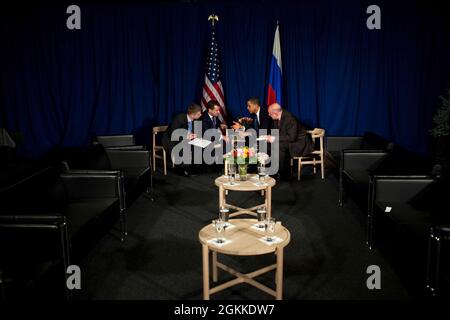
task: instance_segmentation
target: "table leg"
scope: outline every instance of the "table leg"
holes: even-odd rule
[[[208,300],[210,299],[209,276],[209,251],[208,246],[203,244],[202,247],[202,255],[203,275],[203,298],[204,300]]]
[[[225,194],[223,186],[220,186],[219,189],[219,208],[223,207],[225,204]]]
[[[279,247],[276,252],[277,252],[277,256],[276,261],[277,259],[276,278],[276,300],[282,300],[283,286],[283,248]]]
[[[271,218],[271,188],[272,187],[268,186],[266,192],[266,203],[267,217],[270,218]]]
[[[216,251],[212,251],[212,256],[213,262],[212,260],[213,276],[213,281],[216,282],[218,281],[218,275],[217,258],[217,253]]]

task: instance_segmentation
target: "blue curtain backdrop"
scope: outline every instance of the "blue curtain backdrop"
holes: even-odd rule
[[[432,124],[432,116],[438,104],[438,96],[444,94],[450,78],[450,26],[444,9],[422,1],[303,1],[278,3],[270,1],[197,3],[121,4],[80,4],[82,29],[77,31],[66,29],[66,4],[44,5],[2,10],[0,63],[1,71],[0,126],[23,135],[22,153],[36,157],[56,145],[69,146],[90,144],[93,135],[135,133],[143,143],[150,143],[152,125],[167,124],[175,113],[183,111],[191,101],[199,103],[204,74],[204,62],[209,32],[208,15],[214,12],[219,16],[217,31],[222,63],[222,79],[228,111],[232,117],[246,115],[246,99],[254,95],[265,101],[275,25],[279,19],[283,70],[283,105],[308,126],[325,128],[328,135],[359,135],[367,131],[373,131],[411,149],[424,153],[428,151],[430,138],[428,132]],[[382,30],[366,29],[366,7],[374,3],[381,7]]]

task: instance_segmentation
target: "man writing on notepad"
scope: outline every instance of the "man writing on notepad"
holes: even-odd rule
[[[175,130],[179,129],[183,129],[187,130],[186,140],[189,141],[194,139],[198,136],[194,132],[194,122],[200,118],[202,114],[200,105],[195,104],[191,104],[188,108],[186,113],[182,113],[175,115],[171,123],[168,128],[164,134],[163,139],[163,145],[168,155],[172,155],[172,149],[181,141],[171,141],[172,134]],[[189,173],[186,166],[189,164],[185,164],[184,168],[177,171],[185,175],[189,175]]]

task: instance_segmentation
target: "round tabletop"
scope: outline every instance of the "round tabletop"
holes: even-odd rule
[[[210,250],[225,254],[243,256],[260,255],[274,252],[276,248],[285,247],[290,241],[290,232],[279,222],[276,223],[275,230],[271,236],[279,237],[283,240],[275,244],[268,245],[260,240],[265,234],[264,230],[259,230],[251,227],[257,223],[257,219],[230,219],[229,223],[235,227],[227,228],[224,234],[222,230],[222,237],[232,241],[231,242],[220,247],[207,241],[216,237],[216,232],[212,224],[206,226],[199,231],[199,239],[201,243],[208,246]]]
[[[272,187],[276,184],[276,180],[274,178],[267,176],[262,179],[263,185],[257,185],[258,181],[258,174],[247,174],[247,180],[245,181],[236,180],[236,185],[230,185],[227,177],[223,175],[215,179],[215,185],[219,187],[222,186],[225,190],[244,191],[254,191],[263,190],[268,187]]]

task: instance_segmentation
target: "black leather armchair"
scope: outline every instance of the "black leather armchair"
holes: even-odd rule
[[[381,150],[353,150],[350,149],[346,150],[342,150],[339,173],[339,197],[338,202],[339,206],[343,206],[344,202],[344,185],[348,191],[356,193],[356,198],[364,201],[368,200],[367,196],[369,195],[370,191],[369,177],[388,156],[388,152]]]
[[[336,168],[340,169],[341,154],[343,150],[372,150],[391,151],[394,145],[391,141],[385,138],[371,132],[367,132],[362,136],[327,136],[325,142],[327,151],[332,158],[334,163],[336,163]]]
[[[371,179],[372,191],[368,216],[367,239],[370,249],[373,244],[373,239],[382,239],[388,236],[387,232],[398,234],[397,240],[403,244],[400,248],[396,247],[398,254],[405,255],[405,259],[409,259],[411,268],[416,268],[419,276],[413,281],[422,289],[425,282],[425,269],[428,255],[428,270],[426,288],[434,294],[438,286],[437,277],[432,275],[434,270],[439,267],[439,262],[433,264],[442,254],[433,250],[432,245],[436,242],[436,237],[445,238],[441,231],[445,230],[445,225],[450,224],[448,197],[449,182],[445,180],[436,178],[430,175],[388,176],[374,175]],[[390,247],[395,247],[391,241]],[[449,252],[447,247],[447,256]]]
[[[78,175],[60,174],[55,167],[48,167],[12,185],[0,190],[0,201],[2,208],[0,215],[0,269],[3,275],[4,286],[9,293],[8,282],[13,283],[12,287],[26,287],[48,270],[50,266],[58,265],[58,272],[62,289],[68,298],[70,294],[65,285],[65,278],[67,266],[71,263],[71,256],[72,246],[84,241],[83,230],[99,219],[108,216],[119,217],[121,224],[121,240],[126,235],[125,211],[120,200],[122,179],[117,173],[76,174]]]
[[[105,149],[102,145],[99,144],[86,147],[60,148],[54,151],[54,163],[63,162],[65,172],[73,174],[87,174],[102,171],[108,172],[113,171],[118,171],[122,173],[124,186],[124,197],[123,202],[127,208],[145,191],[150,194],[151,199],[153,199],[153,177],[150,165],[150,153],[146,150],[141,150]]]
[[[345,149],[341,151],[341,157],[339,173],[339,206],[343,205],[344,188],[356,195],[356,200],[364,203],[368,205],[372,190],[371,191],[370,177],[374,175],[428,175],[432,173],[433,169],[433,162],[429,157],[412,152],[381,138],[381,140],[372,144],[372,146],[377,147],[385,146],[385,149],[373,149],[361,150]]]

